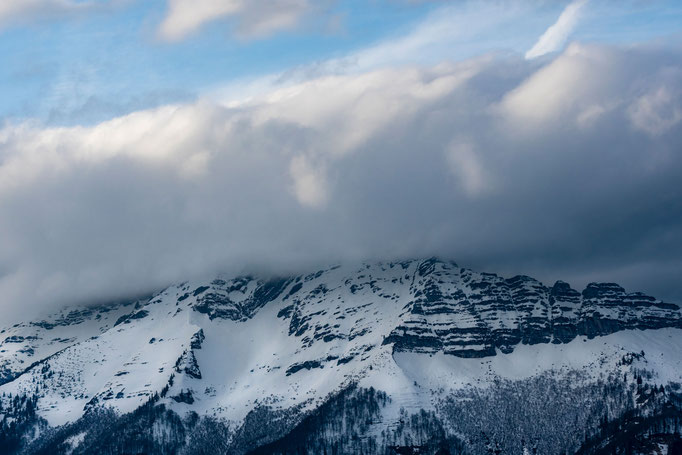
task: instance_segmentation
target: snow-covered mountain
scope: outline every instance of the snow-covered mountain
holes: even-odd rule
[[[224,277],[172,286],[148,299],[64,310],[44,320],[20,323],[0,330],[0,415],[5,453],[249,453],[521,453],[526,450],[548,453],[595,453],[634,444],[644,453],[679,447],[680,387],[682,380],[682,313],[679,307],[607,282],[590,284],[580,293],[561,281],[549,287],[525,275],[508,278],[461,268],[452,262],[430,259],[332,267],[302,276],[269,278]],[[613,438],[609,425],[633,440]]]

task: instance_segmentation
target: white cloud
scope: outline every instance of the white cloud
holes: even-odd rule
[[[475,196],[484,192],[492,186],[491,180],[478,158],[474,146],[471,142],[457,139],[450,144],[447,150],[447,158],[451,166],[453,172],[459,179],[464,190],[470,195]]]
[[[412,64],[418,63],[432,65],[444,60],[464,60],[487,52],[514,49],[515,42],[514,37],[524,33],[514,29],[513,33],[501,31],[510,28],[533,11],[532,4],[510,0],[493,2],[457,2],[437,9],[422,20],[405,36],[393,37],[381,41],[342,58],[326,62],[323,69],[334,70],[341,68],[359,71],[366,71],[391,65]]]
[[[315,207],[321,207],[327,202],[327,184],[326,179],[322,170],[314,168],[306,157],[298,155],[292,158],[289,169],[293,180],[294,192],[298,201],[304,206]]]
[[[667,85],[656,87],[647,93],[641,96],[632,103],[628,111],[629,116],[632,123],[635,127],[654,136],[662,134],[673,128],[682,121],[682,89],[680,85],[682,78],[678,73],[677,83],[672,86]]]
[[[0,3],[0,28],[17,25],[23,23],[43,19],[51,19],[67,17],[74,15],[117,7],[118,5],[123,4],[130,0],[15,0],[2,0]]]
[[[385,69],[356,74],[320,77],[227,107],[203,101],[137,112],[89,127],[44,127],[26,122],[0,128],[0,291],[3,316],[27,314],[45,305],[119,297],[216,271],[238,272],[245,267],[287,272],[306,266],[350,259],[445,255],[467,265],[535,274],[542,278],[571,278],[563,270],[606,275],[614,264],[656,263],[650,269],[669,277],[671,258],[681,257],[682,211],[672,210],[682,199],[682,156],[682,122],[667,124],[664,134],[651,136],[629,118],[657,119],[682,107],[680,97],[658,95],[660,86],[671,87],[674,70],[682,68],[680,53],[582,46],[568,50],[543,69],[517,57],[499,57],[430,67]],[[598,128],[585,128],[579,119],[596,104],[609,107],[598,113]],[[630,111],[649,94],[654,97],[639,110]]]
[[[389,67],[412,66],[432,67],[436,69],[440,66],[447,68],[448,64],[440,65],[444,60],[461,62],[475,72],[476,68],[494,58],[493,54],[480,54],[491,50],[508,49],[513,41],[506,33],[497,33],[501,29],[508,29],[532,12],[531,4],[508,0],[498,2],[459,2],[439,8],[419,22],[410,32],[403,36],[387,38],[338,58],[334,58],[296,67],[283,72],[234,81],[224,85],[207,88],[205,97],[209,99],[219,99],[225,105],[233,107],[249,102],[255,98],[274,92],[280,94],[285,93],[289,90],[296,90],[296,86],[312,79],[322,80],[326,77],[368,73]],[[458,71],[458,77],[467,77],[462,71]],[[331,96],[329,90],[322,96]],[[333,77],[327,81],[333,83]],[[520,35],[516,30],[514,36]]]
[[[260,37],[296,26],[303,17],[314,9],[313,5],[307,0],[168,0],[168,8],[165,17],[159,27],[158,32],[160,37],[169,41],[175,41],[183,39],[208,23],[220,20],[231,19],[235,20],[237,34],[246,37]]]
[[[16,21],[24,20],[35,16],[64,13],[65,12],[70,12],[78,8],[79,4],[70,0],[4,0],[0,5],[0,25],[6,25]]]
[[[323,145],[323,152],[340,155],[350,152],[362,145],[373,135],[402,118],[411,117],[423,104],[437,100],[451,92],[472,77],[484,66],[484,62],[468,62],[458,65],[444,65],[427,69],[407,68],[379,70],[350,76],[326,76],[292,86],[276,90],[251,103],[261,107],[255,117],[260,122],[275,120],[285,120],[319,130],[329,131],[335,139]]]
[[[590,113],[595,115],[594,106],[599,103],[611,103],[617,100],[618,94],[623,89],[621,76],[610,72],[612,68],[626,65],[623,54],[614,53],[610,48],[572,44],[566,51],[544,67],[534,73],[520,85],[506,94],[499,106],[505,117],[520,131],[528,129],[532,130],[545,124],[555,124],[559,121],[584,123]]]
[[[561,49],[574,29],[580,17],[581,11],[589,0],[573,0],[563,11],[556,22],[546,30],[530,50],[526,51],[525,58],[530,59],[535,58]]]

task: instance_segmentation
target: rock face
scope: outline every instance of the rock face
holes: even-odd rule
[[[196,287],[191,293],[187,292],[177,300],[181,301],[187,299],[190,295],[196,298],[196,302],[193,307],[198,312],[208,314],[210,319],[219,318],[239,321],[249,319],[258,309],[279,296],[289,283],[289,279],[256,280],[251,277],[239,277],[227,281],[222,279],[213,280],[209,285]]]
[[[383,342],[392,343],[396,351],[441,352],[462,357],[482,357],[495,355],[497,348],[503,353],[510,353],[517,344],[568,343],[580,334],[591,338],[627,329],[651,329],[667,327],[682,327],[679,307],[640,293],[627,293],[620,286],[609,283],[591,283],[581,294],[560,280],[550,288],[526,275],[505,279],[494,274],[476,273],[460,268],[455,264],[431,259],[420,263],[409,291],[413,298],[402,321]]]
[[[244,321],[251,317],[263,306],[274,301],[289,302],[277,315],[289,322],[289,335],[301,339],[304,346],[310,346],[317,341],[329,342],[335,339],[352,340],[372,329],[365,319],[356,317],[368,306],[389,305],[394,302],[405,302],[395,326],[383,340],[383,344],[391,344],[395,351],[430,353],[439,352],[461,357],[482,357],[495,355],[497,351],[510,354],[517,344],[566,343],[581,335],[591,338],[627,329],[651,329],[682,326],[679,307],[638,292],[629,293],[614,283],[591,283],[580,293],[561,280],[549,288],[533,278],[520,275],[507,279],[491,273],[478,273],[460,267],[455,263],[432,258],[427,260],[365,265],[352,275],[340,275],[336,267],[303,276],[265,280],[243,277],[228,280],[216,279],[208,285],[189,290],[179,297],[179,302],[194,296],[193,309],[214,318]],[[352,296],[371,297],[369,302],[357,307]],[[332,315],[323,301],[340,301]],[[354,321],[346,330],[344,320]]]
[[[396,263],[366,265],[363,270],[348,276],[338,276],[335,268],[297,277],[263,280],[246,277],[225,280],[219,279],[181,295],[179,301],[192,296],[197,299],[192,308],[213,318],[244,321],[269,302],[277,300],[291,302],[278,315],[289,322],[289,335],[300,338],[308,347],[318,340],[326,342],[336,339],[350,340],[372,328],[356,318],[351,330],[344,331],[342,321],[359,313],[353,304],[339,305],[336,312],[330,315],[318,305],[323,300],[347,300],[340,290],[347,290],[351,296],[372,294],[375,300],[407,301],[395,326],[382,342],[393,345],[395,351],[430,353],[440,352],[461,357],[482,357],[511,352],[517,344],[566,343],[581,335],[591,338],[610,334],[625,329],[651,329],[667,327],[682,327],[679,307],[640,293],[626,293],[622,287],[611,283],[592,283],[581,293],[560,280],[549,288],[533,278],[521,275],[506,279],[495,274],[474,272],[447,261],[432,258],[427,260]]]

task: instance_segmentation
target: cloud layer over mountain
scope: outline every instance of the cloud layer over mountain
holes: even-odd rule
[[[438,255],[453,258],[463,265],[507,273],[527,273],[548,280],[611,280],[670,299],[681,299],[682,290],[673,283],[682,271],[682,67],[680,50],[573,45],[552,61],[525,60],[520,56],[491,56],[431,67],[406,67],[315,78],[228,107],[204,100],[134,113],[90,127],[44,127],[34,123],[7,124],[0,132],[0,302],[7,317],[53,304],[115,298],[149,290],[190,276],[248,269],[282,273],[333,261]]]

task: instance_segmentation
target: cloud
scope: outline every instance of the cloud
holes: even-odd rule
[[[61,18],[111,7],[125,2],[128,0],[109,0],[105,2],[94,0],[89,1],[85,0],[81,1],[71,0],[3,0],[0,4],[0,29],[5,27],[37,20]]]
[[[9,319],[67,303],[100,301],[146,292],[190,277],[244,271],[287,273],[336,261],[442,255],[478,269],[531,274],[547,281],[563,278],[578,286],[586,280],[612,280],[674,300],[682,297],[676,278],[682,270],[682,187],[682,123],[667,120],[682,107],[677,91],[682,52],[590,46],[574,46],[541,68],[514,55],[419,67],[403,67],[316,78],[227,106],[203,100],[140,111],[88,127],[46,127],[33,123],[6,124],[0,131],[0,315]]]
[[[515,27],[520,21],[534,11],[530,3],[507,0],[497,2],[452,2],[446,6],[439,7],[422,20],[406,36],[392,37],[362,49],[348,56],[328,62],[328,66],[345,66],[364,71],[388,65],[405,64],[435,64],[444,58],[462,60],[483,54],[487,52],[513,49],[515,44],[514,38],[523,35]],[[503,31],[514,28],[513,34]]]
[[[491,185],[490,178],[486,173],[479,160],[472,144],[467,141],[455,140],[448,148],[446,152],[448,160],[454,173],[458,176],[462,187],[469,194],[474,195],[482,193]]]
[[[15,21],[19,21],[28,19],[38,16],[52,15],[70,12],[82,7],[78,3],[68,0],[7,0],[0,3],[0,26],[6,25]]]
[[[587,5],[588,0],[573,0],[563,11],[556,22],[546,30],[530,50],[526,51],[525,58],[530,59],[535,58],[561,49],[576,26],[583,8]]]
[[[195,32],[204,25],[214,21],[231,19],[236,21],[236,33],[243,37],[263,37],[282,30],[290,29],[296,26],[304,16],[316,8],[307,0],[169,0],[166,15],[158,29],[158,33],[161,38],[168,41],[178,41]]]
[[[662,134],[672,129],[682,122],[682,72],[677,68],[673,68],[662,73],[662,80],[656,82],[630,106],[628,113],[632,124],[637,128],[654,136]]]
[[[545,123],[551,124],[561,120],[574,121],[578,117],[578,121],[584,121],[604,108],[600,105],[618,100],[618,93],[628,88],[624,86],[624,79],[618,75],[607,73],[598,77],[592,77],[599,70],[608,71],[615,67],[627,66],[627,55],[615,53],[610,48],[597,46],[588,46],[573,44],[562,55],[534,73],[526,80],[503,97],[500,107],[505,113],[507,118],[516,124],[519,129],[534,129]]]
[[[516,27],[519,20],[529,15],[533,10],[530,4],[506,0],[501,2],[456,2],[438,8],[420,21],[405,35],[388,37],[378,42],[338,57],[306,64],[277,73],[235,81],[208,89],[207,98],[220,99],[223,104],[235,106],[251,99],[273,91],[281,92],[283,87],[292,86],[313,79],[320,79],[332,75],[366,74],[388,67],[408,65],[436,66],[445,58],[449,60],[466,61],[470,68],[476,67],[479,62],[493,58],[490,50],[510,50],[512,40],[507,33],[498,33],[502,29],[508,30]],[[519,37],[518,31],[514,31],[514,37]]]
[[[299,203],[304,206],[317,207],[323,206],[327,200],[326,180],[323,171],[316,169],[310,165],[305,156],[294,156],[290,162],[290,173],[293,180],[294,192]]]

